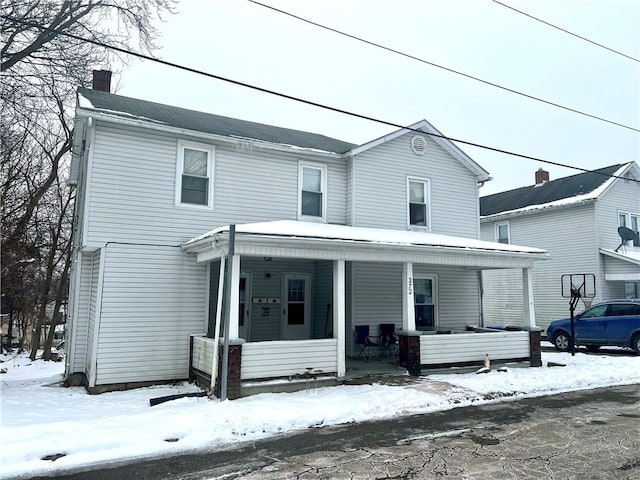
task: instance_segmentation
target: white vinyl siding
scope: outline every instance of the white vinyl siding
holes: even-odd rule
[[[407,196],[407,177],[422,179],[429,179],[430,195],[430,231],[434,233],[471,238],[479,238],[477,217],[478,205],[476,177],[470,170],[428,137],[425,156],[415,156],[410,147],[410,140],[413,134],[407,134],[355,155],[353,159],[353,227],[378,227],[402,230],[407,230],[408,207]]]
[[[214,195],[213,188],[214,182],[213,175],[215,170],[214,147],[210,145],[179,140],[177,146],[175,204],[185,206],[196,206],[212,208]]]
[[[480,303],[479,294],[478,276],[476,271],[463,268],[433,265],[413,264],[414,277],[419,278],[432,277],[437,279],[436,297],[438,329],[462,331],[468,325],[480,325],[479,307]]]
[[[73,274],[78,277],[79,286],[75,308],[72,313],[73,329],[71,341],[72,349],[69,353],[71,357],[68,374],[79,372],[86,372],[88,359],[91,352],[91,340],[92,328],[89,323],[93,320],[93,313],[95,313],[95,307],[97,291],[97,277],[99,269],[99,252],[81,252],[79,261],[75,267],[79,270]]]
[[[307,261],[294,260],[286,258],[272,258],[268,261],[261,257],[241,257],[241,271],[252,274],[252,291],[254,296],[283,299],[282,282],[283,274],[292,272],[313,275],[315,270],[315,262],[311,260]],[[252,298],[250,312],[250,338],[252,342],[281,340],[282,304],[272,304],[254,303]],[[316,310],[314,302],[310,306],[313,313],[311,321],[311,331],[320,331],[321,327],[317,326],[316,321],[324,326],[324,314],[317,318],[322,308]],[[312,276],[312,286],[314,281]]]
[[[100,267],[102,251],[98,250],[91,255],[91,269],[89,310],[88,314],[87,335],[86,368],[87,375],[91,378],[92,372],[93,374],[96,365],[92,363],[95,354],[94,349],[95,348],[97,331],[96,324],[99,322],[101,297],[100,284]]]
[[[599,299],[602,278],[597,274],[599,261],[597,238],[600,233],[596,227],[593,202],[589,204],[513,217],[509,220],[510,230],[510,240],[512,244],[541,248],[548,251],[550,260],[537,262],[532,269],[535,316],[537,326],[544,328],[553,320],[566,317],[568,313],[568,301],[562,298],[560,281],[561,275],[569,273],[596,273],[598,295]],[[483,278],[484,301],[483,308],[485,325],[523,325],[522,269],[512,270],[486,270],[482,272]],[[482,221],[482,239],[492,241],[495,234],[495,221],[488,219]]]
[[[337,339],[323,339],[321,340],[308,340],[247,343],[243,345],[242,355],[241,380],[313,374],[317,375],[337,373]]]
[[[420,340],[420,364],[425,365],[436,365],[460,362],[482,362],[487,354],[493,360],[522,359],[530,357],[529,332],[505,332],[469,333],[454,335],[421,335]]]
[[[394,323],[397,329],[402,328],[402,265],[393,263],[375,263],[353,262],[351,279],[352,305],[353,318],[347,333],[347,350],[353,356],[353,330],[356,325],[369,325],[373,335],[378,335],[379,323]],[[468,269],[435,265],[413,264],[414,278],[437,278],[436,297],[438,328],[454,330],[464,330],[466,325],[479,325],[479,293],[477,272]]]
[[[238,148],[225,144],[215,145],[215,175],[213,188],[215,209],[202,208],[186,208],[175,205],[176,161],[176,147],[178,138],[138,129],[102,124],[98,123],[94,148],[90,203],[84,217],[88,219],[86,244],[97,245],[115,241],[141,243],[179,244],[189,239],[222,225],[289,219],[297,219],[299,153],[280,152],[272,150]],[[344,224],[346,220],[346,162],[341,159],[319,159],[311,163],[326,165],[326,219],[328,223]],[[203,143],[193,139],[182,139],[190,142]]]
[[[196,265],[195,259],[185,254],[178,248],[163,246],[137,246],[110,244],[105,251],[105,264],[97,360],[97,385],[114,383],[181,379],[188,378],[189,334],[200,334],[206,330],[206,275],[207,265]]]

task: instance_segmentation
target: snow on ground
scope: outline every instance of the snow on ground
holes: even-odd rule
[[[464,373],[434,374],[403,385],[379,384],[317,388],[295,393],[261,394],[233,401],[220,402],[215,399],[188,397],[149,407],[149,398],[199,391],[195,386],[185,383],[89,396],[82,387],[61,388],[63,363],[31,361],[25,356],[2,356],[0,366],[6,373],[0,374],[1,394],[1,423],[0,473],[3,478],[26,477],[111,461],[179,453],[223,446],[306,428],[372,420],[450,409],[456,407],[559,393],[568,391],[626,384],[640,384],[640,356],[618,354],[614,351],[611,355],[565,354],[543,351],[543,368],[509,368],[505,373],[494,370],[486,374]],[[565,363],[566,367],[548,367],[547,362]],[[53,460],[42,460],[48,456],[61,456]]]

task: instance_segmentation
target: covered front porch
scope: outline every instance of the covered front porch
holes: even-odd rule
[[[465,330],[468,325],[482,328],[480,272],[484,269],[521,268],[526,325],[535,325],[530,271],[534,261],[546,258],[544,250],[427,233],[351,227],[292,221],[278,221],[219,228],[183,244],[183,250],[197,256],[197,262],[209,264],[210,279],[209,318],[207,333],[192,336],[190,363],[193,377],[215,389],[221,374],[221,346],[228,337],[228,365],[226,373],[230,399],[239,396],[257,382],[303,387],[313,380],[314,385],[339,381],[347,376],[346,359],[358,355],[352,338],[355,325],[369,325],[372,335],[377,335],[380,323],[393,323],[400,340],[399,362],[413,374],[434,363],[424,352],[437,350],[427,338],[435,337],[438,348],[460,353],[444,363],[472,362],[469,352],[482,350],[481,361],[487,349],[499,357],[504,346],[513,343],[513,349],[506,348],[505,358],[523,359],[530,356],[529,334],[525,332],[496,332],[500,338]],[[458,332],[453,335],[430,335],[437,331]],[[482,338],[478,346],[472,347],[475,337]],[[228,316],[228,336],[223,326]],[[415,343],[415,338],[422,347],[416,350]]]

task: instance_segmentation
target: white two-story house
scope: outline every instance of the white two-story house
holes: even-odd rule
[[[369,325],[375,335],[380,323],[393,323],[399,332],[461,331],[468,325],[481,325],[481,271],[485,269],[517,268],[524,309],[519,323],[533,324],[532,264],[547,255],[540,249],[480,240],[478,188],[491,177],[464,153],[424,120],[366,144],[356,145],[317,134],[249,122],[114,95],[106,91],[79,88],[71,181],[77,185],[74,256],[66,375],[69,381],[83,382],[96,391],[188,378],[191,367],[217,375],[218,349],[224,336],[232,345],[241,380],[284,377],[311,372],[344,377],[346,358],[356,354],[352,336],[355,325]],[[228,334],[222,329],[227,318]]]
[[[595,297],[578,305],[584,309],[590,302],[621,298],[638,298],[640,294],[640,247],[631,240],[621,238],[618,231],[621,226],[637,233],[640,229],[640,169],[634,161],[553,180],[549,180],[549,173],[541,169],[535,173],[535,183],[516,189],[485,196],[480,199],[482,239],[489,241],[530,245],[545,249],[550,255],[549,261],[537,263],[533,273],[533,289],[536,308],[536,324],[545,329],[552,320],[569,317],[569,299],[562,296],[561,279],[563,275],[576,274],[594,275]],[[521,320],[523,305],[517,285],[518,271],[484,271],[484,315],[486,323],[499,322],[516,323]]]

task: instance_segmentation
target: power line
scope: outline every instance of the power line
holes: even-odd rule
[[[584,172],[601,173],[584,168],[513,152],[472,142],[454,138],[405,126],[392,122],[330,106],[250,84],[171,62],[119,47],[106,44],[97,40],[81,37],[61,30],[48,27],[40,24],[19,19],[6,15],[0,14],[1,18],[17,23],[47,31],[105,48],[135,57],[218,80],[282,98],[327,110],[393,127],[399,129],[403,129],[438,138],[499,153]],[[625,178],[607,174],[601,174],[608,177]],[[630,179],[639,183],[640,180]]]
[[[280,9],[259,2],[255,0],[247,0],[254,4],[288,16],[309,24],[355,40],[411,59],[455,74],[511,93],[574,113],[604,122],[635,131],[640,133],[640,129],[627,125],[576,109],[569,107],[507,87],[480,78],[421,58],[380,44],[342,31],[313,21]]]
[[[558,26],[529,14],[497,0],[493,0],[495,3],[512,10],[522,15],[568,34],[592,44],[616,54],[624,57],[633,61],[640,63],[640,59],[636,58],[599,43],[598,43],[580,35],[574,33]]]

